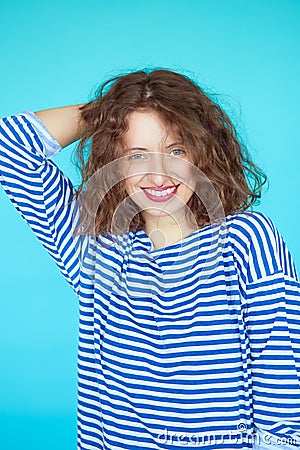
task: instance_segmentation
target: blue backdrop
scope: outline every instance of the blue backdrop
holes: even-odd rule
[[[173,69],[194,77],[210,92],[217,93],[221,103],[236,124],[254,159],[268,174],[270,186],[258,208],[272,218],[289,246],[299,271],[300,265],[299,227],[300,157],[299,144],[300,0],[253,0],[247,3],[236,0],[128,0],[43,1],[29,0],[25,2],[0,2],[1,28],[0,115],[4,116],[28,109],[33,111],[87,101],[101,81],[112,75],[129,70],[152,66]],[[0,189],[1,231],[0,397],[0,448],[4,450],[76,450],[76,354],[78,319],[77,299],[46,252]],[[79,178],[70,160],[73,147],[68,147],[53,160],[78,185]]]

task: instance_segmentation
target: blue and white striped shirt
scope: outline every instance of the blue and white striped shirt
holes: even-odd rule
[[[56,263],[61,272],[78,297],[80,306],[80,322],[78,356],[78,450],[109,450],[168,449],[201,446],[206,449],[251,449],[252,432],[256,427],[269,433],[275,439],[293,439],[296,448],[300,447],[300,284],[292,258],[280,234],[271,219],[259,212],[241,212],[227,216],[222,223],[206,226],[164,249],[155,250],[148,236],[142,231],[124,233],[112,246],[109,237],[99,236],[96,240],[87,235],[74,237],[72,233],[79,218],[74,186],[51,159],[61,148],[41,122],[31,111],[2,119],[0,126],[0,181],[8,196]]]

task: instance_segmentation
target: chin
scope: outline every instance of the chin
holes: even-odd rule
[[[167,211],[160,209],[152,209],[150,208],[145,210],[144,209],[143,213],[149,215],[156,217],[161,217],[170,215],[171,213]]]

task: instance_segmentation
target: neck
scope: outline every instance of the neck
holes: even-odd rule
[[[195,222],[196,221],[189,221],[186,217],[178,219],[168,215],[157,216],[153,216],[149,214],[144,214],[145,228],[144,230],[151,240],[155,249],[163,248],[167,246],[178,242],[199,228]]]

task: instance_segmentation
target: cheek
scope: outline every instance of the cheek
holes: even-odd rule
[[[130,195],[137,191],[138,187],[137,186],[139,179],[139,177],[129,177],[124,180],[124,186],[127,194]]]
[[[193,196],[194,192],[195,191],[186,185],[182,185],[181,188],[181,190],[179,190],[178,194],[182,201],[186,204],[190,199]]]
[[[181,184],[181,190],[182,194],[184,192],[186,197],[186,195],[190,195],[190,196],[194,193],[196,185],[195,171],[190,169],[192,168],[187,166],[182,166],[180,171],[179,180]]]
[[[192,175],[195,169],[195,167],[192,162],[186,159],[182,158],[175,158],[175,157],[169,160],[166,160],[167,165],[166,163],[167,169],[169,174],[175,178],[178,178],[179,181],[186,182],[191,185],[191,181]]]

